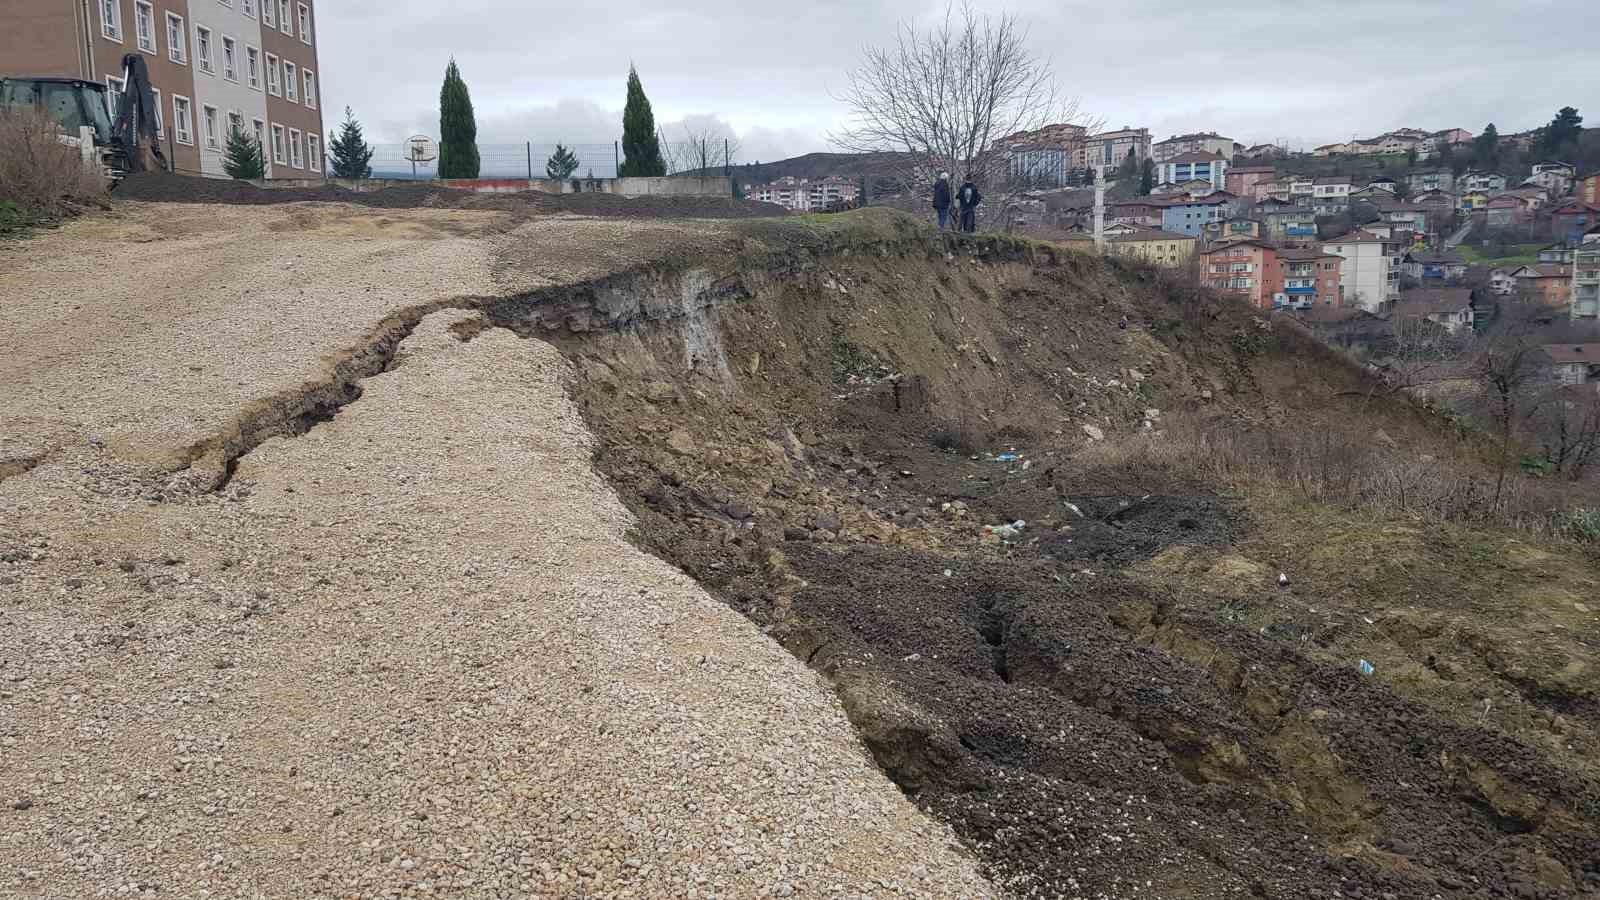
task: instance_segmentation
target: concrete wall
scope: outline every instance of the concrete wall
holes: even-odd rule
[[[369,192],[391,187],[428,184],[483,193],[512,193],[531,190],[555,194],[584,193],[608,193],[631,197],[644,196],[703,196],[732,197],[732,179],[724,177],[684,177],[556,180],[548,179],[447,179],[435,181],[418,181],[399,179],[276,178],[259,184],[268,188],[295,188],[318,187],[330,183],[355,192]]]

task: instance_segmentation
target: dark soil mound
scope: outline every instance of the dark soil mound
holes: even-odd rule
[[[115,188],[116,198],[154,202],[212,203],[250,205],[315,201],[349,203],[384,209],[427,208],[481,209],[517,213],[568,213],[599,217],[662,219],[689,218],[755,218],[788,215],[787,209],[771,204],[732,198],[700,196],[659,196],[631,197],[594,193],[556,195],[534,191],[505,194],[478,193],[450,188],[429,182],[393,186],[370,192],[354,192],[332,184],[317,188],[263,189],[244,181],[178,176],[158,171],[129,176]]]

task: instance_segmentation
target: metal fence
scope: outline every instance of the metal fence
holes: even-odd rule
[[[556,150],[557,143],[524,142],[520,143],[478,144],[480,163],[479,178],[546,178],[546,163]],[[698,147],[689,144],[664,142],[661,148],[670,173],[700,168],[703,162],[708,162],[713,173],[720,174],[724,168],[745,165],[731,147],[725,156],[723,146],[708,147],[703,155]],[[397,179],[432,179],[437,177],[436,161],[414,164],[407,160],[405,144],[376,144],[370,165],[373,177]],[[570,177],[613,178],[623,155],[619,142],[603,144],[562,144],[577,157],[578,165]]]

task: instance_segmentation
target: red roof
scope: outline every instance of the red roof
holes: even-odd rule
[[[1454,313],[1471,307],[1471,290],[1467,288],[1440,288],[1438,289],[1416,289],[1405,291],[1395,303],[1392,310],[1393,314],[1400,316],[1425,316],[1443,313]]]

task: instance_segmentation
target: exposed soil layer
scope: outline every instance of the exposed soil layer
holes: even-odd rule
[[[899,234],[859,239],[850,250],[810,248],[486,308],[486,322],[553,339],[574,362],[575,390],[601,445],[595,460],[638,518],[640,543],[678,565],[829,678],[878,762],[918,803],[948,821],[980,854],[994,879],[1022,897],[1576,897],[1600,891],[1600,785],[1518,737],[1455,719],[1323,654],[1309,636],[1245,626],[1221,596],[1187,603],[1139,574],[1154,556],[1176,552],[1219,555],[1264,527],[1248,504],[1189,473],[1140,471],[1083,451],[1091,431],[1157,431],[1172,412],[1269,420],[1293,415],[1260,377],[1275,364],[1315,368],[1301,388],[1360,377],[1297,337],[1237,309],[1175,296],[1150,276],[1003,239],[945,240]],[[1219,562],[1214,571],[1254,604],[1282,603],[1274,566]],[[538,324],[513,307],[551,311]]]
[[[483,194],[426,183],[390,187],[370,192],[355,192],[333,185],[311,189],[264,189],[243,181],[201,178],[156,172],[136,174],[120,182],[114,196],[123,199],[164,202],[243,204],[272,204],[312,201],[348,203],[383,209],[416,208],[422,207],[475,209],[519,213],[567,213],[599,217],[642,218],[745,218],[783,216],[789,211],[764,202],[705,196],[654,196],[630,198],[612,194],[590,193],[560,195],[534,191],[505,194]]]

